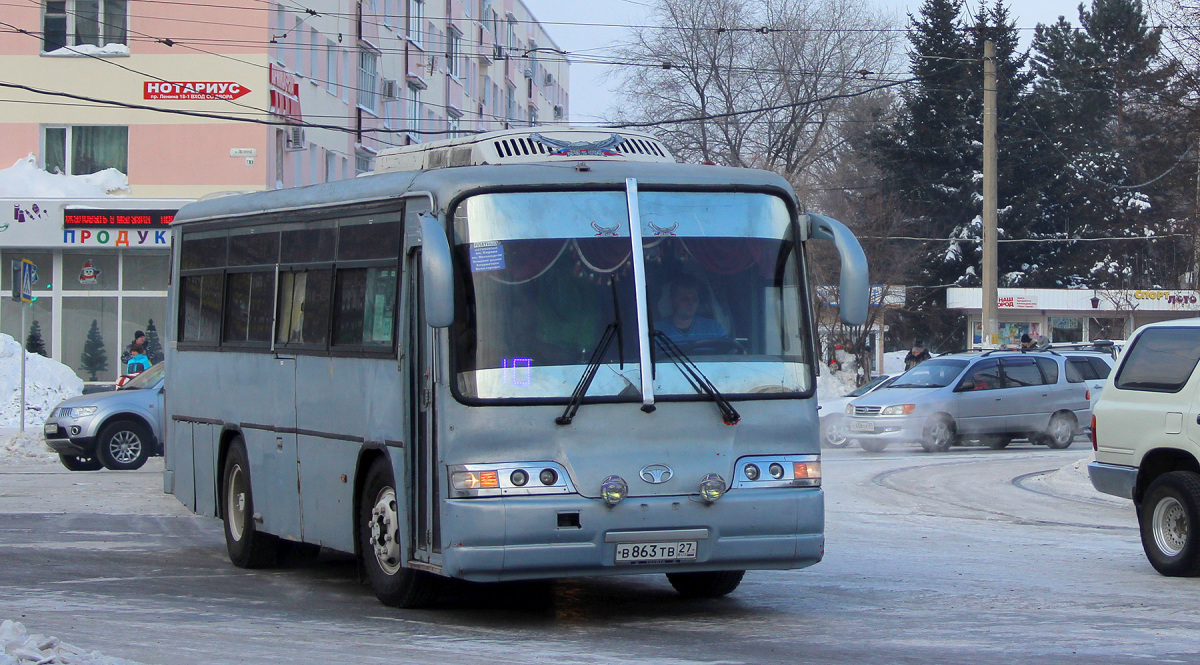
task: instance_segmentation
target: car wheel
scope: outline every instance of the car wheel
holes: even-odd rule
[[[401,519],[391,465],[386,460],[377,459],[369,469],[363,486],[359,511],[359,531],[361,560],[370,585],[378,599],[386,605],[407,608],[421,607],[431,602],[437,594],[440,580],[433,574],[405,567],[405,554],[402,545],[401,529],[406,528],[406,523]]]
[[[845,448],[850,444],[850,440],[847,436],[844,419],[840,418],[830,417],[821,427],[821,437],[823,445],[830,448]]]
[[[134,470],[142,467],[151,455],[153,446],[152,436],[144,426],[134,421],[123,420],[110,423],[104,427],[96,441],[97,456],[104,467],[113,470]]]
[[[1041,435],[1042,443],[1052,449],[1064,449],[1070,447],[1074,439],[1076,428],[1076,422],[1073,416],[1065,413],[1057,413],[1052,417],[1046,430]]]
[[[876,453],[881,452],[888,446],[888,442],[885,440],[863,439],[859,439],[859,445],[863,450]]]
[[[60,454],[59,457],[63,466],[69,470],[74,471],[93,471],[103,468],[102,463],[95,457],[86,457]]]
[[[998,450],[1006,448],[1012,440],[1012,437],[1007,435],[989,435],[983,437],[982,442],[988,447],[994,450]]]
[[[1139,524],[1143,546],[1148,560],[1159,573],[1168,576],[1195,576],[1200,574],[1200,488],[1200,474],[1186,471],[1172,471],[1159,476],[1149,486],[1138,508]]]
[[[259,532],[256,528],[251,477],[244,441],[239,437],[232,441],[227,453],[223,470],[221,487],[222,513],[226,543],[231,562],[241,568],[262,568],[276,565],[281,551],[280,540],[274,535]]]
[[[954,422],[948,415],[940,414],[931,417],[925,426],[921,445],[926,452],[946,452],[956,440],[956,427]]]
[[[666,573],[667,579],[680,595],[691,598],[714,598],[724,596],[734,591],[739,585],[745,573],[744,569],[731,571],[696,572],[686,573]]]

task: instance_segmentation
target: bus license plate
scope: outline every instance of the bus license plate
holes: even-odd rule
[[[695,560],[697,549],[696,541],[676,541],[674,542],[644,543],[617,543],[615,561],[618,564],[665,563]]]
[[[875,432],[874,422],[862,420],[852,420],[850,424],[850,431],[867,432]]]

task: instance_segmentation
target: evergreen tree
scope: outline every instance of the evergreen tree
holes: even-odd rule
[[[107,353],[97,320],[94,319],[89,329],[80,361],[81,368],[89,374],[89,381],[97,381],[97,373],[107,371],[108,367]]]
[[[48,355],[42,335],[39,322],[34,320],[25,341],[25,348],[26,352],[39,354],[47,358]]]
[[[152,365],[162,361],[164,356],[159,336],[153,319],[149,319],[146,327],[144,331],[146,335],[146,345],[145,352],[147,357]]]

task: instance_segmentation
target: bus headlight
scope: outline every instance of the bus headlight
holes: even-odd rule
[[[734,477],[730,489],[794,487],[821,487],[821,467],[820,456],[815,454],[803,454],[801,455],[769,455],[746,457],[738,460]]]
[[[447,466],[451,498],[462,498],[559,494],[576,493],[564,469],[555,462],[533,461],[531,462],[458,465]],[[536,477],[540,483],[529,482]]]
[[[723,496],[727,489],[727,483],[720,475],[713,473],[709,473],[703,477],[700,483],[699,490],[700,495],[703,500],[709,503],[715,502]]]
[[[610,506],[614,506],[623,500],[628,495],[628,484],[621,477],[614,475],[610,475],[602,481],[600,494],[604,501]]]

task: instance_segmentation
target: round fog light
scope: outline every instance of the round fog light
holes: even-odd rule
[[[725,481],[719,474],[711,473],[703,477],[700,484],[699,492],[703,500],[709,503],[714,502],[723,496],[728,486]]]
[[[620,476],[610,475],[602,482],[601,489],[601,496],[606,503],[611,506],[615,505],[624,499],[628,491],[628,485]]]
[[[553,469],[547,468],[540,471],[539,478],[543,485],[554,485],[558,479],[558,473]]]
[[[760,471],[757,465],[751,463],[744,466],[744,474],[749,481],[757,481],[760,475]]]
[[[771,463],[768,470],[770,475],[777,480],[782,478],[784,474],[784,469],[782,465],[778,463]]]
[[[525,485],[529,478],[527,473],[524,470],[518,469],[512,472],[510,476],[510,480],[514,486],[520,487]]]

